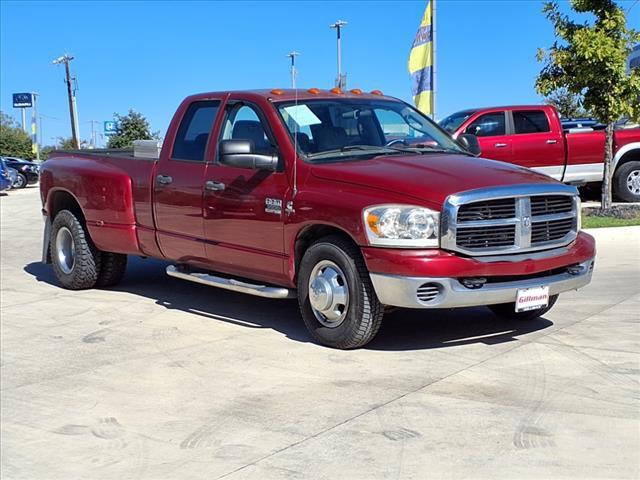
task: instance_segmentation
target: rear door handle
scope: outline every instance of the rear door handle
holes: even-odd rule
[[[205,190],[210,191],[223,191],[225,188],[225,184],[221,182],[215,181],[208,181],[206,182],[205,183]]]
[[[494,147],[499,148],[503,148],[508,146],[508,144],[506,143],[496,143],[495,142]]]
[[[546,139],[546,144],[556,144],[557,142],[557,140],[553,139],[548,139],[547,141]]]
[[[166,185],[171,184],[173,180],[171,176],[165,175],[158,175],[157,178],[157,183],[162,185]]]

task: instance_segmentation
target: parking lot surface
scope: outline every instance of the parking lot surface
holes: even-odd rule
[[[581,291],[564,294],[545,318],[526,323],[501,322],[484,308],[439,312],[397,311],[388,315],[376,340],[362,350],[336,351],[310,343],[294,302],[254,298],[166,277],[164,262],[132,258],[124,281],[117,288],[74,292],[57,288],[51,268],[40,263],[42,222],[37,188],[29,188],[0,197],[1,225],[1,472],[4,479],[67,479],[202,478],[254,479],[599,478],[632,479],[640,476],[640,227],[594,230],[599,246],[593,283]]]

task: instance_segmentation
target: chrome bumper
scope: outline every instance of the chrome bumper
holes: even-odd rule
[[[518,289],[542,286],[548,286],[550,295],[553,295],[580,288],[590,283],[593,269],[593,259],[580,263],[574,274],[567,272],[556,275],[498,283],[487,283],[480,288],[472,289],[466,287],[455,278],[448,278],[410,277],[371,273],[371,279],[380,302],[385,305],[407,308],[446,308],[479,306],[515,302]],[[437,295],[429,301],[424,301],[418,298],[418,289],[425,284],[432,285],[431,291],[435,291],[433,287],[437,287]]]

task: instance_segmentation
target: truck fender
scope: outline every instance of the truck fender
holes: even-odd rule
[[[613,159],[612,164],[612,171],[614,172],[616,169],[620,160],[621,160],[624,155],[631,151],[636,150],[640,150],[640,142],[633,142],[625,145],[617,151]]]

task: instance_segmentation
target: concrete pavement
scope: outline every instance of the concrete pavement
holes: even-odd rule
[[[42,225],[37,187],[0,197],[0,283],[1,475],[3,479],[178,479],[207,478],[250,479],[601,478],[631,479],[640,477],[640,226],[592,231],[599,243],[594,282],[582,291],[564,294],[545,318],[527,323],[502,322],[482,308],[445,312],[398,311],[387,316],[377,339],[363,350],[342,352],[310,343],[294,302],[258,299],[166,277],[163,262],[133,258],[124,281],[115,289],[70,292],[57,287],[50,267],[39,263]]]

